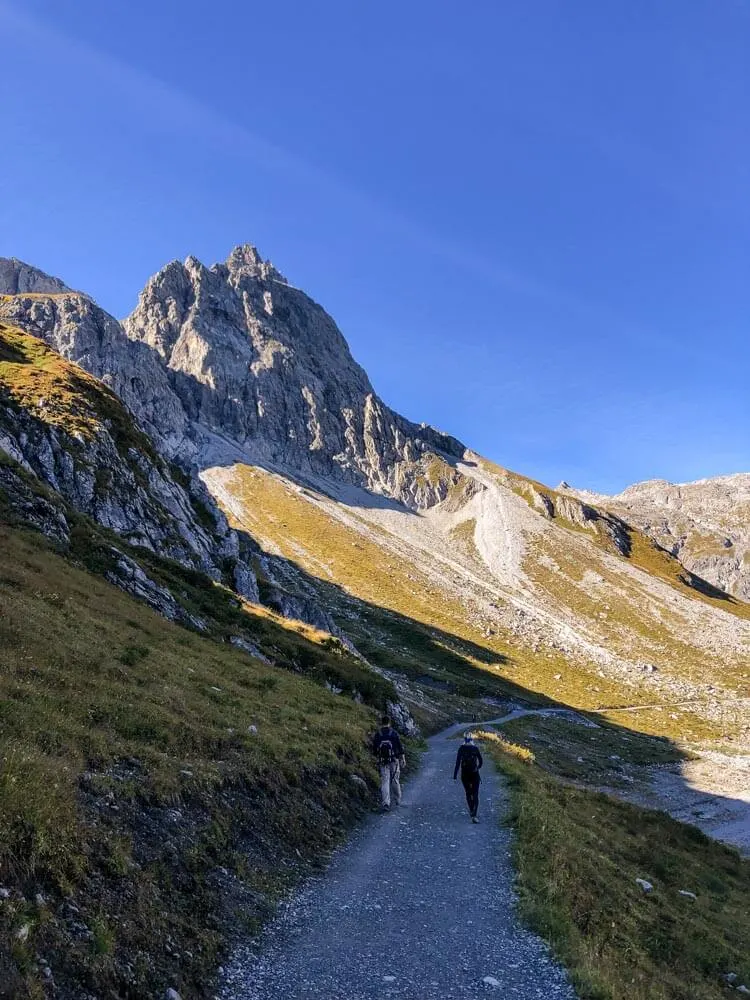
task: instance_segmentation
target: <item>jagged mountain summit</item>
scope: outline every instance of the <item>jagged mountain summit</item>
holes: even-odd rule
[[[745,601],[750,600],[750,472],[707,478],[684,484],[675,484],[659,479],[634,484],[619,494],[610,496],[579,490],[567,490],[573,495],[607,509],[636,525],[684,564],[688,569],[729,593]]]
[[[238,446],[248,459],[354,483],[421,506],[436,500],[417,485],[420,459],[432,449],[458,457],[465,451],[458,441],[424,426],[419,427],[396,414],[377,397],[364,370],[353,359],[345,341],[331,317],[307,295],[290,285],[270,263],[263,261],[254,246],[240,246],[223,263],[207,268],[191,256],[184,263],[172,262],[148,282],[124,328],[131,339],[149,345],[165,363],[173,392],[179,397],[190,420],[196,425],[202,464],[238,457]]]
[[[3,294],[21,294],[26,293],[37,294],[41,293],[48,294],[66,293],[73,292],[59,279],[48,275],[38,269],[15,258],[0,258],[0,288]]]

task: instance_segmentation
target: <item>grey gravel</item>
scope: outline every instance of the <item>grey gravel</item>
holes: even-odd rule
[[[410,1000],[470,1000],[492,996],[523,1000],[576,997],[563,972],[540,939],[522,927],[516,914],[509,832],[499,821],[506,806],[506,792],[490,760],[484,759],[479,825],[470,824],[461,784],[451,781],[457,742],[446,737],[457,728],[433,738],[419,774],[406,785],[402,806],[365,824],[346,847],[335,854],[325,874],[309,883],[286,905],[260,942],[239,948],[227,967],[220,996],[224,1000],[262,1000],[324,997],[328,1000],[373,1000],[377,998],[406,998]]]

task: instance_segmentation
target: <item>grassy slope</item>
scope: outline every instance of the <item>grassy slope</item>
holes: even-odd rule
[[[422,673],[476,685],[478,677],[498,695],[550,696],[585,709],[629,703],[638,692],[635,687],[624,693],[619,685],[599,675],[594,667],[580,662],[572,672],[563,654],[548,650],[534,651],[515,642],[510,635],[486,634],[472,620],[472,607],[423,574],[400,542],[368,522],[363,522],[362,531],[338,519],[310,499],[312,491],[300,490],[261,469],[236,465],[231,490],[244,509],[241,521],[228,510],[230,520],[302,567],[332,594],[330,606],[335,607],[334,585],[366,604],[359,617],[366,623],[363,639],[369,657],[377,659],[379,649],[416,660]],[[357,621],[345,622],[344,626],[356,636]],[[551,682],[556,673],[563,673],[563,683]],[[383,544],[373,539],[378,530],[383,532]]]
[[[509,781],[512,808],[507,819],[515,828],[515,858],[522,915],[549,941],[567,968],[581,1000],[694,1000],[717,1000],[727,994],[722,975],[733,972],[750,985],[750,864],[734,851],[707,838],[695,828],[673,820],[664,813],[643,810],[593,791],[561,782],[538,766],[528,748],[489,740],[488,746]],[[637,877],[651,882],[655,889],[646,895],[636,882]],[[697,901],[679,895],[680,889],[696,893]]]
[[[634,566],[667,583],[684,596],[699,600],[714,608],[733,614],[741,619],[750,620],[750,605],[727,594],[690,573],[675,557],[658,545],[640,530],[621,522],[629,540],[630,550],[627,555],[622,555],[612,544],[611,540],[595,521],[591,521],[589,529],[574,523],[555,513],[556,520],[568,529],[584,535],[606,551],[621,558]],[[561,500],[576,502],[540,483],[504,469],[484,460],[482,465],[501,482],[532,506],[532,492],[547,498],[555,510]],[[611,516],[610,512],[605,511],[606,516]]]
[[[0,398],[15,407],[26,410],[37,418],[84,440],[90,440],[101,426],[106,426],[123,454],[132,446],[156,461],[154,449],[149,439],[136,426],[119,398],[101,382],[76,365],[66,361],[41,340],[0,321]]]
[[[303,568],[314,582],[330,608],[343,607],[349,597],[361,601],[355,618],[340,621],[370,659],[413,676],[415,672],[456,683],[476,684],[479,677],[499,695],[546,698],[589,711],[638,704],[656,704],[658,708],[632,719],[635,726],[660,734],[698,740],[721,737],[739,730],[743,720],[728,712],[720,722],[683,708],[673,721],[667,700],[636,674],[627,686],[585,661],[570,662],[563,653],[547,649],[534,650],[502,632],[488,633],[472,621],[471,603],[452,595],[415,565],[407,548],[382,528],[365,521],[359,531],[355,510],[347,509],[347,521],[335,516],[330,507],[318,504],[313,490],[301,489],[261,469],[235,465],[229,489],[242,506],[242,516],[229,519]],[[593,621],[626,656],[637,650],[660,661],[666,654],[675,673],[694,680],[715,681],[717,664],[698,649],[658,628],[658,614],[645,619],[640,583],[596,561],[596,568],[626,593],[621,604],[610,607],[608,624],[600,616],[603,605],[589,593],[583,576],[592,564],[589,532],[560,529],[570,544],[554,552],[555,560],[565,562],[564,573],[554,573],[537,560],[528,575],[553,598]],[[727,683],[741,693],[747,689],[747,667],[724,665]],[[465,551],[471,539],[460,530],[452,536],[453,545]],[[683,584],[678,586],[702,608],[703,598]]]
[[[483,693],[505,695],[515,691],[514,680],[503,680],[504,654],[500,649],[478,645],[466,619],[466,608],[457,600],[450,600],[434,583],[401,558],[362,533],[335,519],[309,499],[313,492],[299,490],[260,469],[239,466],[236,496],[244,504],[241,521],[229,511],[230,523],[260,539],[301,568],[323,597],[325,605],[337,616],[363,653],[379,665],[400,670],[413,678],[423,676],[451,684],[469,696]]]
[[[218,865],[237,871],[249,886],[264,893],[244,900],[243,910],[261,916],[271,896],[299,860],[317,856],[340,837],[345,822],[362,809],[361,793],[349,778],[353,771],[372,778],[364,741],[375,715],[369,710],[287,670],[267,666],[226,644],[216,643],[167,622],[136,601],[54,553],[40,536],[0,526],[0,759],[0,884],[13,891],[12,899],[0,907],[0,995],[41,995],[34,954],[42,953],[64,977],[102,995],[155,996],[171,983],[193,994],[213,964],[220,939],[219,893],[211,877]],[[82,932],[64,921],[58,907],[64,895],[78,908]],[[234,852],[240,845],[251,861],[243,868]]]

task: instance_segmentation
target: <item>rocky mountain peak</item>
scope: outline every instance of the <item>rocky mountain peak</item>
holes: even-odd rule
[[[207,267],[194,257],[168,265],[147,283],[136,308],[123,324],[129,339],[149,346],[164,361],[171,385],[193,423],[203,464],[219,463],[229,457],[278,466],[304,474],[318,474],[413,500],[413,479],[425,477],[414,466],[429,449],[460,456],[464,448],[453,439],[399,417],[378,399],[364,370],[354,361],[347,343],[332,318],[306,294],[294,287],[250,243],[236,247],[224,262]]]
[[[243,244],[234,248],[226,260],[226,267],[231,276],[238,278],[245,276],[253,277],[268,281],[273,280],[280,281],[286,284],[286,280],[269,260],[264,260],[255,246],[248,244]]]
[[[0,258],[0,294],[12,295],[26,293],[35,293],[56,294],[72,291],[60,279],[53,277],[38,269],[16,258]]]

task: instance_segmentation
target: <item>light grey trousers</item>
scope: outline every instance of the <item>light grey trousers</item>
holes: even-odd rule
[[[400,782],[400,764],[397,759],[389,764],[379,765],[380,776],[381,780],[381,795],[382,805],[389,808],[391,804],[391,791],[396,805],[400,804],[402,796]]]

